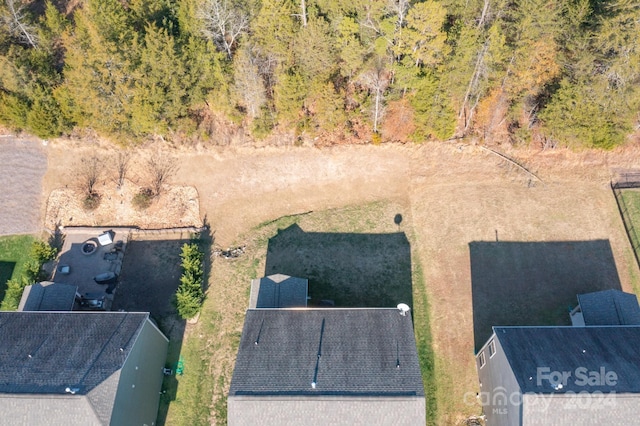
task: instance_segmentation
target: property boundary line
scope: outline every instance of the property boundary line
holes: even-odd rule
[[[625,174],[625,181],[619,181],[615,182],[612,180],[610,184],[620,214],[624,225],[625,230],[633,251],[637,263],[640,268],[640,258],[639,254],[640,250],[640,239],[629,214],[628,206],[627,205],[622,194],[622,189],[627,189],[640,188],[640,174],[634,174],[635,179],[630,181]]]

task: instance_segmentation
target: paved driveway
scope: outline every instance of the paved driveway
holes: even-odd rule
[[[36,233],[42,231],[42,226],[40,222],[42,187],[42,180],[47,168],[47,158],[40,141],[35,139],[30,140],[0,137],[0,235]]]

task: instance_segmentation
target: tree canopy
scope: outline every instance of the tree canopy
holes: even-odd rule
[[[0,6],[0,124],[48,138],[87,128],[109,137],[130,141],[156,137],[161,140],[208,139],[216,136],[211,116],[224,117],[230,125],[251,129],[255,137],[263,137],[277,128],[315,137],[330,133],[338,136],[368,140],[415,141],[471,136],[499,142],[553,144],[609,148],[623,143],[640,126],[640,7],[632,0],[560,0],[366,0],[85,0],[78,3],[61,1],[3,0]]]

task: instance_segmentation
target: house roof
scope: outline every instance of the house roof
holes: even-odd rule
[[[499,341],[523,394],[529,392],[547,394],[572,392],[597,391],[604,393],[640,393],[640,326],[610,326],[572,327],[494,327],[495,336]],[[584,376],[591,376],[594,372],[601,376],[608,371],[616,374],[615,384],[602,382],[585,385]],[[561,389],[555,389],[551,382],[542,376],[555,372],[568,372],[570,375]],[[539,372],[539,368],[546,369]]]
[[[72,311],[77,290],[77,286],[67,284],[50,282],[43,282],[30,285],[25,287],[18,309],[20,311]]]
[[[92,312],[0,312],[0,339],[2,346],[0,353],[0,394],[49,394],[68,395],[67,388],[74,389],[76,395],[87,395],[120,369],[132,348],[141,329],[148,317],[148,313]],[[110,389],[101,389],[102,393],[106,392],[116,394],[117,380]]]
[[[578,295],[578,301],[583,315],[584,321],[586,326],[599,325],[640,325],[640,307],[636,295],[612,289],[602,291],[589,293]]]
[[[229,396],[291,396],[312,398],[316,396],[361,397],[408,397],[425,396],[417,354],[411,316],[402,316],[397,309],[256,309],[247,311]]]
[[[259,279],[252,280],[251,287],[250,303],[249,308],[282,308],[307,307],[308,284],[308,280],[300,278],[291,277],[287,275],[279,274],[275,274]]]

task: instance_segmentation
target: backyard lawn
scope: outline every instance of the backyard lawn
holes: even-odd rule
[[[23,272],[25,263],[29,257],[32,244],[36,239],[30,235],[21,235],[17,236],[6,236],[0,237],[0,301],[4,301],[4,298],[7,286],[7,281],[12,278],[19,277]],[[2,304],[0,304],[0,309],[2,309]]]
[[[184,361],[184,375],[176,377],[177,390],[169,389],[165,398],[171,398],[165,424],[186,425],[226,424],[226,407],[228,391],[249,298],[251,279],[277,273],[309,278],[310,306],[321,300],[331,299],[337,307],[392,307],[402,302],[409,304],[413,309],[418,348],[430,413],[434,412],[434,396],[430,389],[433,360],[427,304],[420,270],[414,261],[410,242],[413,237],[407,208],[394,202],[381,202],[285,217],[258,226],[235,243],[246,246],[245,253],[237,259],[212,258],[207,298],[198,323],[187,327],[181,350]]]

